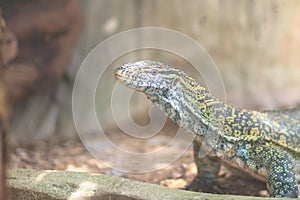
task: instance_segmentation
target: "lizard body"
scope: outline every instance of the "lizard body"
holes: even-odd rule
[[[140,61],[133,63],[125,64],[115,70],[115,77],[124,84],[133,89],[142,92],[157,106],[162,110],[174,121],[181,127],[196,136],[194,144],[194,151],[195,159],[198,169],[198,176],[202,177],[204,172],[200,165],[202,161],[198,157],[200,143],[205,143],[206,146],[210,147],[217,158],[231,166],[247,173],[261,180],[266,181],[270,195],[274,197],[298,197],[298,186],[297,181],[300,177],[299,173],[300,141],[300,109],[296,109],[289,111],[267,111],[261,112],[248,110],[239,108],[226,104],[210,94],[206,89],[198,84],[194,79],[183,72],[170,66],[159,62],[151,61]]]

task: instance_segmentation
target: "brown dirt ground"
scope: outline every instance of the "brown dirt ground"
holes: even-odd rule
[[[79,139],[66,140],[62,142],[55,139],[51,139],[39,142],[34,145],[26,146],[18,146],[11,150],[10,161],[10,168],[42,169],[53,170],[80,171],[105,174],[110,174],[119,176],[140,181],[162,185],[173,188],[181,188],[188,183],[190,183],[196,174],[196,167],[193,161],[192,148],[185,152],[183,156],[182,156],[171,165],[160,170],[149,173],[142,173],[138,174],[130,173],[121,173],[106,166],[102,162],[95,159],[85,148]],[[222,168],[218,177],[219,184],[213,187],[211,193],[244,195],[259,196],[267,196],[266,188],[264,183],[255,180],[246,176],[237,175],[223,167]],[[154,148],[145,146],[145,148]]]

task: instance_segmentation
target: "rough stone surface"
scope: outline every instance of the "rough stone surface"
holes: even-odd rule
[[[204,199],[210,200],[219,199],[244,199],[245,197],[241,196],[219,195],[208,194],[192,192],[168,188],[161,186],[135,181],[114,176],[79,172],[54,171],[48,170],[39,171],[35,170],[18,169],[14,170],[10,170],[8,173],[9,199],[21,199],[25,200],[40,199],[54,200],[63,199],[120,199],[130,200],[135,199],[141,200],[168,199],[193,199],[197,200]],[[247,199],[263,199],[258,197],[247,197]]]

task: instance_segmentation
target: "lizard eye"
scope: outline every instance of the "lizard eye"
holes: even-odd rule
[[[154,76],[158,74],[158,70],[156,69],[152,69],[151,74]]]

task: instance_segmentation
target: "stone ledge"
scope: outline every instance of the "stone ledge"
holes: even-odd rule
[[[8,175],[9,199],[16,200],[20,199],[25,200],[39,199],[56,200],[66,199],[70,200],[79,199],[106,199],[111,200],[115,199],[128,200],[154,200],[161,199],[180,200],[189,199],[198,200],[202,199],[211,200],[218,200],[222,199],[226,200],[233,199],[246,199],[242,196],[224,195],[218,195],[192,192],[174,189],[161,186],[132,180],[109,175],[97,174],[81,172],[55,171],[49,170],[42,170],[14,169],[8,171]],[[248,199],[267,199],[269,198],[250,197],[246,197]]]

